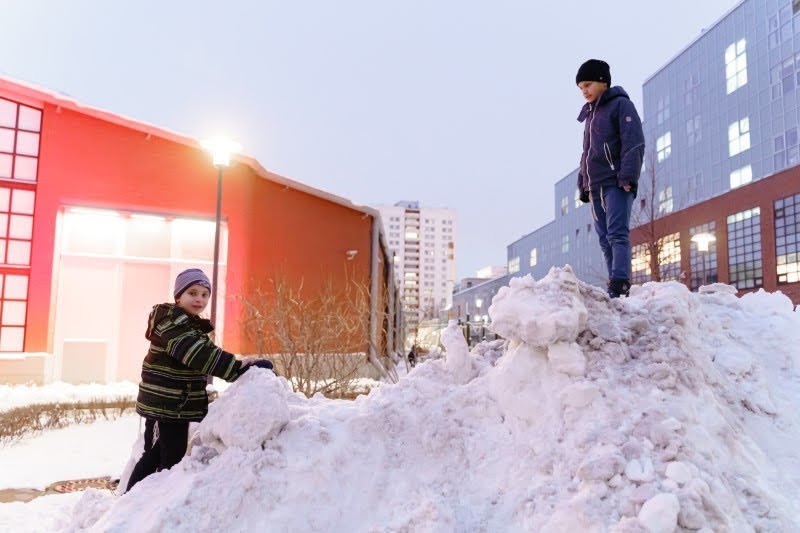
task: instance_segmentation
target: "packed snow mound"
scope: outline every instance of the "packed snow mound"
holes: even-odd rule
[[[579,282],[568,268],[552,270],[544,280],[515,279],[497,295],[490,309],[494,328],[509,340],[481,344],[469,353],[455,325],[445,331],[446,358],[419,364],[406,378],[351,401],[305,398],[290,391],[284,380],[259,369],[248,372],[215,403],[200,428],[203,442],[175,468],[150,476],[121,498],[88,492],[75,508],[71,529],[105,531],[534,531],[551,532],[800,531],[800,370],[800,319],[784,295],[759,293],[739,299],[726,288],[695,295],[678,283],[650,283],[632,289],[630,299],[610,300],[601,289]]]

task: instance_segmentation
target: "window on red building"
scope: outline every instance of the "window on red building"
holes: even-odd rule
[[[775,221],[776,243],[777,276],[778,284],[783,284],[800,282],[800,254],[798,248],[800,244],[800,194],[798,194],[775,201]]]
[[[760,208],[755,208],[734,214],[727,217],[730,283],[741,289],[749,289],[761,287],[763,283],[763,275],[761,251]]]
[[[697,243],[691,240],[694,235],[702,233],[712,234],[716,237],[715,222],[713,222],[690,228],[689,232],[690,236],[690,262],[691,273],[690,286],[691,290],[697,290],[701,285],[706,284],[716,283],[718,279],[717,246],[715,241],[709,242],[708,251],[704,252],[699,251]]]

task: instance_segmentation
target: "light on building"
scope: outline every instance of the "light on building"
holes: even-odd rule
[[[696,243],[699,251],[704,252],[708,252],[710,243],[717,241],[716,240],[715,235],[708,233],[699,233],[692,236],[691,241]]]
[[[482,303],[483,303],[482,299],[476,297],[475,302],[476,307],[480,309],[482,307]]]
[[[222,137],[215,137],[201,142],[202,147],[212,154],[212,162],[215,167],[229,167],[231,156],[242,151],[241,145],[229,139]]]

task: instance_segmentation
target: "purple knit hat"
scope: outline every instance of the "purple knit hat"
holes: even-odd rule
[[[174,295],[175,299],[179,298],[183,292],[191,286],[197,284],[211,290],[211,284],[208,278],[204,272],[197,268],[190,268],[178,274],[175,281],[174,290]]]

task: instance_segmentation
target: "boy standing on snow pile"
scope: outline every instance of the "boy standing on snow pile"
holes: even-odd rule
[[[199,314],[206,308],[210,297],[211,285],[206,275],[198,268],[182,271],[175,280],[174,293],[175,302],[155,305],[149,317],[146,335],[151,345],[143,362],[142,375],[135,411],[147,419],[145,451],[133,469],[127,487],[128,492],[138,481],[159,470],[168,469],[180,462],[187,449],[189,423],[202,421],[208,411],[207,374],[233,382],[252,366],[271,369],[273,364],[265,359],[243,363],[213,343],[208,335],[214,328],[208,319],[200,318]],[[157,435],[153,443],[153,427]]]
[[[636,193],[643,160],[645,144],[641,121],[635,108],[624,89],[618,86],[611,87],[610,67],[605,61],[590,59],[581,65],[576,76],[576,82],[587,102],[581,111],[577,121],[585,123],[582,153],[577,184],[582,202],[591,204],[593,221],[607,266],[609,278],[608,293],[611,298],[628,295],[630,286],[631,258],[629,227],[632,206]]]

